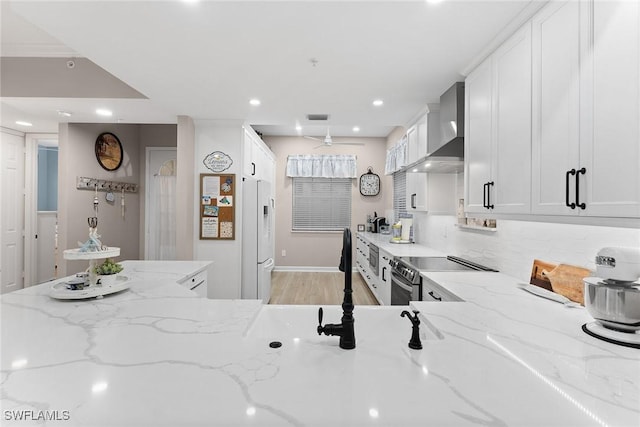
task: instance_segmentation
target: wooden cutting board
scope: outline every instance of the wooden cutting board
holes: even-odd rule
[[[565,264],[560,264],[552,270],[543,270],[542,275],[550,279],[551,285],[553,291],[566,297],[573,301],[584,305],[584,288],[583,279],[593,274],[589,269],[577,266]]]
[[[543,272],[553,271],[557,266],[557,264],[553,264],[548,262],[535,259],[533,263],[530,280],[530,284],[538,286],[551,291],[553,290],[551,284],[550,279],[545,276]]]

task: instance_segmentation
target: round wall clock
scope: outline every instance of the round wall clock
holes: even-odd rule
[[[360,193],[364,196],[375,196],[379,194],[380,190],[380,177],[376,174],[372,172],[372,168],[368,167],[368,172],[360,176],[360,181],[359,185],[360,189]]]
[[[119,168],[122,163],[123,157],[123,151],[122,146],[118,138],[115,134],[108,132],[100,134],[96,140],[95,145],[95,152],[97,160],[101,167],[108,171],[113,171]]]

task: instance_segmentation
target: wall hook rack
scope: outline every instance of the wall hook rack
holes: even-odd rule
[[[109,191],[116,192],[116,191],[120,192],[124,190],[124,192],[134,193],[138,193],[138,185],[133,183],[129,183],[85,177],[77,177],[76,184],[76,188],[80,190],[103,191],[107,192]]]

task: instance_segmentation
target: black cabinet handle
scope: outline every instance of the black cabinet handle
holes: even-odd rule
[[[416,209],[416,205],[415,201],[417,193],[413,193],[411,196],[411,208]]]
[[[442,301],[442,298],[441,297],[437,297],[434,293],[435,292],[431,291],[427,293],[436,300],[438,301]]]
[[[256,172],[256,164],[253,162],[251,163],[252,167],[252,174],[250,175],[255,176]]]
[[[487,199],[487,193],[488,183],[484,183],[483,186],[483,206],[484,208],[488,208]]]
[[[385,272],[387,267],[383,267],[382,272],[382,279],[385,283],[387,279],[385,277]]]
[[[494,182],[492,181],[487,183],[487,208],[489,209],[493,209],[494,207],[494,206],[490,201],[490,187],[494,185]]]
[[[575,205],[583,210],[587,208],[585,203],[580,203],[579,188],[579,181],[580,183],[579,175],[582,174],[586,174],[586,168],[582,168],[576,171],[576,201]]]
[[[576,169],[572,169],[566,172],[565,183],[565,202],[566,206],[572,208],[570,209],[574,209],[576,208],[576,204],[574,203],[570,203],[569,200],[569,176],[572,175],[576,175]]]

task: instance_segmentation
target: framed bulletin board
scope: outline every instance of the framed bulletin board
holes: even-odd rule
[[[200,240],[235,240],[235,174],[200,174]]]

